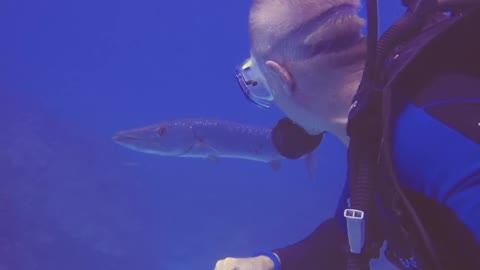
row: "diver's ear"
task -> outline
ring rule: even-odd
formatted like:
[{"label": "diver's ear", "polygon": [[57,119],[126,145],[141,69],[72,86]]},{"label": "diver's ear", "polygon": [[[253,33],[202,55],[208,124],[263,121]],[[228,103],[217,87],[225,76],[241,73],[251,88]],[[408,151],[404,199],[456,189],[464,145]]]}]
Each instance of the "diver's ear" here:
[{"label": "diver's ear", "polygon": [[283,88],[284,91],[287,96],[291,95],[293,91],[293,81],[291,76],[289,72],[282,66],[276,62],[269,60],[268,59],[265,63],[266,66],[278,76],[280,77],[280,78],[284,83],[287,87]]}]

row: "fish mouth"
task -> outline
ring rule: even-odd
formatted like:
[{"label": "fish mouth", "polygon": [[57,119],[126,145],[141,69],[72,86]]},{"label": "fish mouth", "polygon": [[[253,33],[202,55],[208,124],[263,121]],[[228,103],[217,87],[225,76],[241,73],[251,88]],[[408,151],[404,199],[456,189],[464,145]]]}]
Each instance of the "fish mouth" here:
[{"label": "fish mouth", "polygon": [[157,154],[158,156],[159,152],[155,149],[152,149],[148,147],[145,147],[145,140],[140,137],[136,136],[135,135],[128,132],[120,132],[112,136],[113,141],[121,146],[134,151],[153,154]]},{"label": "fish mouth", "polygon": [[121,133],[117,133],[111,138],[115,141],[119,143],[122,143],[137,142],[141,140],[135,136],[131,135],[132,134]]},{"label": "fish mouth", "polygon": [[131,150],[144,153],[164,156],[181,157],[188,154],[194,148],[194,144],[193,144],[185,149],[169,149],[169,147],[163,143],[152,141],[147,137],[143,136],[134,130],[129,131],[127,130],[118,132],[112,136],[112,140],[116,143],[122,146]]},{"label": "fish mouth", "polygon": [[112,140],[117,143],[128,148],[137,147],[142,146],[145,140],[145,139],[138,135],[134,133],[130,132],[123,131],[117,133],[113,135]]}]

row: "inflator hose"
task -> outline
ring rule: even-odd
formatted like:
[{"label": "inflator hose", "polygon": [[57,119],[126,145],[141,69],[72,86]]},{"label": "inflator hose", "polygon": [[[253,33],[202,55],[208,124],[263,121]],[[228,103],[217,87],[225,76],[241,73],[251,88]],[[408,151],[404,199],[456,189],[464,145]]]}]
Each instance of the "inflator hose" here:
[{"label": "inflator hose", "polygon": [[[372,97],[378,94],[377,89],[381,89],[380,82],[380,70],[393,47],[424,25],[425,15],[436,9],[436,0],[419,0],[414,3],[414,8],[409,8],[406,14],[395,23],[383,34],[381,39],[377,41],[378,29],[378,13],[377,0],[367,0],[368,27],[367,48],[367,59],[363,76],[357,95],[367,95],[367,102],[365,110],[352,119],[353,124],[349,123],[349,128],[352,132],[349,150],[349,178],[351,201],[351,208],[364,211],[366,218],[366,234],[369,233],[368,217],[371,213],[373,196],[374,198],[376,164],[380,143],[379,132],[370,133],[365,131],[368,127],[357,124],[363,121],[381,123],[383,127],[373,130],[389,131],[390,114],[388,110],[386,116],[382,113],[387,108],[384,104],[372,101]],[[436,270],[438,265],[430,240],[410,203],[399,186],[395,174],[392,174],[392,180],[396,189],[410,213],[414,218],[417,227],[425,244]],[[347,270],[370,270],[370,258],[363,249],[361,254],[348,253],[347,262]],[[387,156],[387,161],[391,163],[386,166],[392,168],[391,156]],[[386,155],[392,154],[386,151]],[[380,119],[381,121],[374,121]]]},{"label": "inflator hose", "polygon": [[[415,31],[418,31],[424,24],[428,14],[435,11],[437,7],[436,0],[420,0],[415,3],[412,9],[407,10],[406,14],[402,17],[386,31],[378,42],[377,51],[377,70],[384,63],[388,55],[396,44],[404,40]],[[392,182],[395,189],[399,195],[404,205],[407,209],[413,220],[423,243],[430,258],[430,262],[435,269],[439,270],[443,269],[440,264],[431,240],[428,234],[414,208],[404,193],[398,182],[398,180],[394,172],[391,149],[391,137],[389,124],[391,119],[391,94],[387,91],[382,103],[383,131],[383,135],[384,145],[383,149],[385,161],[387,171],[389,171]],[[381,81],[377,78],[376,82]]]}]

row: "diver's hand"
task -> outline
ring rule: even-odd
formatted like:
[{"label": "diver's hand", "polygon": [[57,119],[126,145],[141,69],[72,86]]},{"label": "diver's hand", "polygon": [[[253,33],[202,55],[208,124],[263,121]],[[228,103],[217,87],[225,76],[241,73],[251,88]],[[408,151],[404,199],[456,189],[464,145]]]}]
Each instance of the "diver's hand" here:
[{"label": "diver's hand", "polygon": [[224,259],[217,262],[214,270],[274,270],[274,262],[270,258],[266,256],[260,255],[261,256],[246,258],[234,258],[228,257]]}]

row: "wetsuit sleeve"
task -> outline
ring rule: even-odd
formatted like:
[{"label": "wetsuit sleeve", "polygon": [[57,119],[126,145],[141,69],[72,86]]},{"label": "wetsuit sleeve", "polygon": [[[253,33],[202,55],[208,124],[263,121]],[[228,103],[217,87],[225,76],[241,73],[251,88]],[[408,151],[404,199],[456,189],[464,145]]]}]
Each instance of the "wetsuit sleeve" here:
[{"label": "wetsuit sleeve", "polygon": [[343,233],[342,232],[337,219],[333,218],[324,222],[316,228],[316,230],[304,239],[298,242],[280,249],[272,250],[279,256],[281,263],[281,270],[301,270],[324,269],[343,269],[345,263],[345,259],[340,245]]}]

